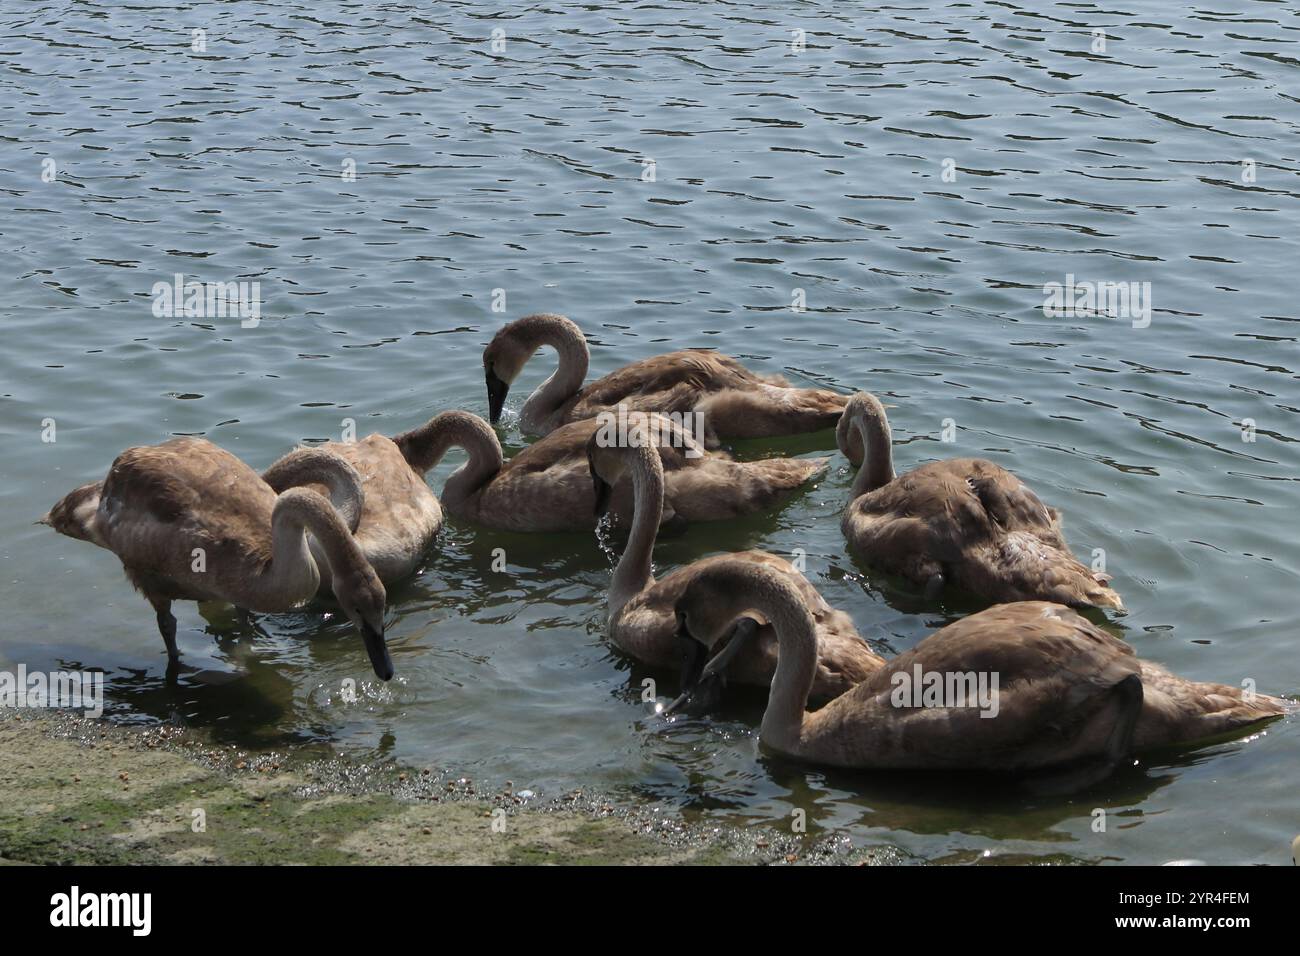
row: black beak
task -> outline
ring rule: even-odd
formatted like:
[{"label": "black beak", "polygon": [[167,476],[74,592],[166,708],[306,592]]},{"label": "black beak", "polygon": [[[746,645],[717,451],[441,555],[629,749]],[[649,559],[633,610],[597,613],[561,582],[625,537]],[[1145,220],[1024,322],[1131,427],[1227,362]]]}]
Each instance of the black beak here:
[{"label": "black beak", "polygon": [[498,423],[509,389],[509,384],[501,380],[491,368],[485,370],[485,376],[489,406],[489,419],[492,424]]},{"label": "black beak", "polygon": [[597,473],[594,460],[590,449],[587,456],[589,471],[593,484],[594,512],[595,516],[600,517],[604,515],[609,505],[611,487]]},{"label": "black beak", "polygon": [[612,489],[610,485],[601,478],[593,474],[594,498],[594,514],[598,517],[604,516],[609,507]]},{"label": "black beak", "polygon": [[679,623],[674,636],[681,651],[681,669],[677,677],[677,687],[681,687],[681,695],[664,710],[664,714],[671,714],[674,709],[689,709],[685,706],[690,701],[708,662],[708,649],[687,633],[685,623]]},{"label": "black beak", "polygon": [[758,633],[759,623],[748,617],[742,617],[736,622],[724,648],[706,662],[707,650],[686,631],[684,625],[680,624],[676,635],[683,648],[684,658],[681,672],[682,690],[678,698],[664,709],[661,716],[668,716],[679,711],[695,714],[703,713],[716,709],[726,685],[725,670]]},{"label": "black beak", "polygon": [[394,667],[382,631],[377,631],[364,622],[361,627],[361,631],[366,650],[376,675],[381,681],[389,681],[394,675]]}]

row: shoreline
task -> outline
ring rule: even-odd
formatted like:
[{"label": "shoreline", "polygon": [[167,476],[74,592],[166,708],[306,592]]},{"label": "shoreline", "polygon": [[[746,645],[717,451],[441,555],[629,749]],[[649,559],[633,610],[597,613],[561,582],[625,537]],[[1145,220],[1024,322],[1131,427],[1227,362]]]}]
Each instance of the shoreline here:
[{"label": "shoreline", "polygon": [[442,770],[357,761],[338,753],[322,758],[317,747],[261,752],[214,744],[198,732],[171,725],[132,727],[66,712],[0,709],[0,771],[11,784],[0,790],[0,865],[195,864],[721,865],[876,864],[920,862],[890,846],[850,848],[843,839],[792,834],[765,826],[740,827],[683,821],[669,808],[618,805],[601,795],[579,791],[543,798],[511,788],[478,789],[473,781]]}]

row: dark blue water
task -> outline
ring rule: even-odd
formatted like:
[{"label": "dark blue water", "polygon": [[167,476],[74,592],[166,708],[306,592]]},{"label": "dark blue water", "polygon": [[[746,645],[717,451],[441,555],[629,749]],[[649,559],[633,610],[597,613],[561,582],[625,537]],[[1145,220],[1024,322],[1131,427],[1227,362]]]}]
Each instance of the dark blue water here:
[{"label": "dark blue water", "polygon": [[[666,732],[645,721],[641,679],[600,638],[610,561],[591,536],[507,537],[452,524],[410,585],[391,590],[390,640],[401,679],[348,705],[337,689],[365,665],[349,628],[314,611],[242,623],[223,611],[180,610],[182,653],[196,672],[169,688],[153,616],[108,554],[30,524],[64,491],[102,474],[118,450],[180,434],[202,434],[262,467],[299,441],[406,429],[449,407],[486,412],[478,354],[502,321],[536,310],[570,314],[592,340],[594,374],[675,347],[716,346],[763,370],[847,391],[867,387],[889,400],[901,468],[938,457],[981,454],[1012,468],[1066,515],[1069,541],[1087,559],[1100,548],[1131,611],[1115,627],[1139,652],[1189,676],[1297,693],[1297,362],[1300,166],[1300,16],[1285,2],[907,5],[874,10],[837,4],[541,4],[522,11],[473,3],[6,3],[0,13],[0,550],[0,657],[38,667],[104,667],[115,715],[203,726],[245,747],[323,740],[363,754],[432,763],[551,795],[578,785],[699,818],[784,825],[802,807],[812,834],[897,846],[928,860],[1058,856],[1093,861],[1282,861],[1300,822],[1300,741],[1289,723],[1258,738],[1149,762],[1075,801],[1031,802],[955,782],[821,774],[761,757],[755,737],[762,698]],[[809,577],[886,652],[900,651],[966,609],[925,605],[847,558],[837,524],[851,479],[840,455],[828,480],[778,513],[660,543],[660,571],[720,549],[806,550]],[[179,273],[195,281],[260,283],[262,319],[154,315],[152,288]],[[1043,314],[1044,284],[1075,281],[1149,283],[1150,320]],[[830,435],[743,445],[742,454],[831,452]],[[511,395],[515,407],[550,368],[536,361]],[[1095,806],[1112,814],[1105,835],[1090,829]],[[508,572],[490,570],[494,547],[506,548]]]}]

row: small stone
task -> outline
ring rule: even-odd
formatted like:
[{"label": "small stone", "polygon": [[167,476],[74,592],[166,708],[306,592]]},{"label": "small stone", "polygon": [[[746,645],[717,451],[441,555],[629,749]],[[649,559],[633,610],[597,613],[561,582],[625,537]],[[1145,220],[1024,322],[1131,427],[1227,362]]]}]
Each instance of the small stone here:
[{"label": "small stone", "polygon": [[433,831],[431,827],[426,826],[422,828],[422,833],[425,835],[431,835]]}]

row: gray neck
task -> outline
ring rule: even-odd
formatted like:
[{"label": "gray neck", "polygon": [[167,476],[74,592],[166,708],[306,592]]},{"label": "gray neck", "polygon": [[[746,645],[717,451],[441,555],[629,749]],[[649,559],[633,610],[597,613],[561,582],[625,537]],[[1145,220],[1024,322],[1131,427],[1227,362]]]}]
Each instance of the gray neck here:
[{"label": "gray neck", "polygon": [[[740,617],[757,613],[767,620],[776,635],[778,646],[777,662],[761,727],[761,738],[764,743],[784,753],[800,755],[808,698],[815,681],[818,657],[816,624],[801,595],[786,573],[765,565],[733,557],[713,565],[700,573],[688,587],[687,594],[698,587],[697,596],[683,598],[688,604],[696,600],[708,601],[717,606],[694,609],[694,613],[714,622],[733,622]],[[715,641],[724,635],[716,632],[708,638]]]},{"label": "gray neck", "polygon": [[309,600],[319,588],[320,573],[307,542],[307,531],[315,538],[334,578],[365,563],[365,559],[339,514],[325,498],[305,488],[292,488],[280,494],[272,514],[271,525],[272,540],[271,559],[254,585],[257,600],[250,603],[250,609],[281,609]]},{"label": "gray neck", "polygon": [[589,354],[585,338],[575,324],[561,316],[547,316],[547,321],[540,328],[537,334],[539,345],[550,345],[558,354],[558,369],[534,391],[525,402],[520,413],[520,427],[527,431],[548,430],[561,423],[553,420],[557,413],[581,390],[588,372]]},{"label": "gray neck", "polygon": [[325,448],[299,448],[283,456],[269,467],[262,475],[263,480],[278,494],[292,487],[314,484],[325,485],[329,491],[330,502],[342,517],[349,530],[354,533],[359,524],[364,501],[364,494],[361,477],[354,467],[337,453]]},{"label": "gray neck", "polygon": [[815,682],[817,663],[817,641],[814,621],[797,592],[785,580],[778,580],[781,590],[764,591],[755,603],[771,624],[778,637],[778,661],[760,731],[761,738],[771,746],[790,754],[799,753],[809,694]]},{"label": "gray neck", "polygon": [[450,447],[461,447],[468,455],[468,461],[454,472],[445,483],[442,493],[443,501],[454,507],[479,491],[499,473],[504,464],[503,453],[497,436],[490,426],[479,417],[463,411],[450,411],[439,414],[418,428],[398,436],[394,440],[404,457],[414,470],[423,476],[440,462]]},{"label": "gray neck", "polygon": [[630,446],[623,451],[630,459],[634,503],[631,529],[626,546],[614,573],[610,589],[609,617],[612,621],[627,601],[653,583],[653,551],[663,510],[664,484],[662,465],[657,448],[642,446]]},{"label": "gray neck", "polygon": [[837,427],[837,442],[850,461],[860,466],[851,491],[853,499],[881,487],[894,480],[895,475],[892,456],[892,433],[883,407],[875,397],[860,392],[851,399]]}]

